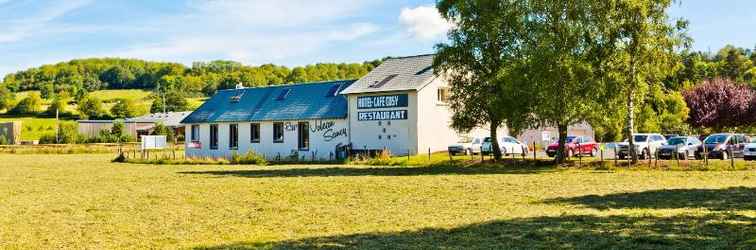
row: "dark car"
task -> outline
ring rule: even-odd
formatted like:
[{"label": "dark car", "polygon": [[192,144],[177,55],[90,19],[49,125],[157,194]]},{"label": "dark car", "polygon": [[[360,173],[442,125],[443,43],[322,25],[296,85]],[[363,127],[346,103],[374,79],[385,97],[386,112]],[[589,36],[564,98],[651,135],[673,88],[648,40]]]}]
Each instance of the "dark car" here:
[{"label": "dark car", "polygon": [[[583,136],[566,136],[566,147],[568,158],[577,155],[586,155],[595,156],[598,151],[598,144],[590,138]],[[549,157],[554,157],[558,150],[559,146],[558,142],[556,142],[551,144],[547,146],[546,152]]]},{"label": "dark car", "polygon": [[708,158],[728,159],[731,157],[743,157],[743,150],[750,140],[747,136],[743,134],[725,133],[711,134],[703,141],[703,145],[696,150],[696,158],[700,159],[704,157],[704,149]]}]

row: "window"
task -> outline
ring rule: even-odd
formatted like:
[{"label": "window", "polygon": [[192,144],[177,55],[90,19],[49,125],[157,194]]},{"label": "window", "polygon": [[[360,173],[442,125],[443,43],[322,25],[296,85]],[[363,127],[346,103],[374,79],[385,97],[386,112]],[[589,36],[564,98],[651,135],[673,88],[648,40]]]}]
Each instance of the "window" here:
[{"label": "window", "polygon": [[277,122],[273,123],[273,139],[274,143],[283,143],[284,141],[284,124],[280,122]]},{"label": "window", "polygon": [[236,150],[234,149],[238,149],[238,124],[230,124],[229,127],[229,149]]},{"label": "window", "polygon": [[258,123],[251,123],[250,126],[250,142],[253,143],[259,143],[260,141],[260,124]]},{"label": "window", "polygon": [[437,101],[440,103],[447,103],[449,100],[449,89],[444,87],[437,89]]},{"label": "window", "polygon": [[308,150],[309,148],[309,123],[307,122],[299,122],[298,125],[298,146],[299,150]]},{"label": "window", "polygon": [[191,136],[190,138],[192,142],[200,141],[199,140],[199,136],[200,126],[198,125],[191,125]]},{"label": "window", "polygon": [[210,149],[218,149],[218,125],[216,124],[211,124],[210,127]]}]

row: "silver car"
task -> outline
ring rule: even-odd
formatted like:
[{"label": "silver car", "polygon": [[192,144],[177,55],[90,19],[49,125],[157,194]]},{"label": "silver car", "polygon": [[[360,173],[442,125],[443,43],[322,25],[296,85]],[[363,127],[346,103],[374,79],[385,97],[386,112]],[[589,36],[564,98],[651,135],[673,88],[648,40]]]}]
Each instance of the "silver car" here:
[{"label": "silver car", "polygon": [[675,152],[677,155],[677,159],[687,159],[690,157],[694,157],[696,149],[703,143],[695,136],[678,136],[668,139],[667,144],[662,146],[658,149],[658,155],[660,159],[675,159]]}]

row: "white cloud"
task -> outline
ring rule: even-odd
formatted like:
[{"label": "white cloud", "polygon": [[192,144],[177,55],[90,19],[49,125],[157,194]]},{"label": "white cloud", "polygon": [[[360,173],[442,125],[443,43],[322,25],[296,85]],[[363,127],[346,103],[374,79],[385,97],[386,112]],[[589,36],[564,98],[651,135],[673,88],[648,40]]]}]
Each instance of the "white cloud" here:
[{"label": "white cloud", "polygon": [[[69,0],[65,1],[60,1],[44,5],[44,8],[41,8],[35,13],[16,19],[0,19],[0,43],[17,42],[39,33],[45,32],[45,27],[50,24],[50,22],[67,14],[72,11],[76,10],[90,4],[93,0]],[[2,4],[4,0],[0,0],[0,4]]]},{"label": "white cloud", "polygon": [[415,8],[402,8],[399,18],[400,23],[404,26],[407,32],[412,36],[419,39],[436,39],[444,36],[451,27],[452,29],[452,24],[441,17],[437,9],[431,6],[419,6]]}]

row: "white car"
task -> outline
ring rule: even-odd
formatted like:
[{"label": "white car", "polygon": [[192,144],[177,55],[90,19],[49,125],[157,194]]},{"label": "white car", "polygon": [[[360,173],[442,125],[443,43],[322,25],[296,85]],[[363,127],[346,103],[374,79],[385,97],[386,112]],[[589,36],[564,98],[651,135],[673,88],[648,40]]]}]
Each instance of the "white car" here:
[{"label": "white car", "polygon": [[[656,153],[658,149],[667,144],[667,140],[663,135],[656,133],[636,133],[632,136],[635,148],[635,151],[641,159],[649,159]],[[624,159],[630,155],[629,148],[629,143],[626,139],[626,141],[617,144],[618,148],[618,155],[619,159]]]},{"label": "white car", "polygon": [[[517,154],[525,155],[529,150],[527,145],[521,142],[515,138],[510,136],[503,136],[499,141],[499,145],[501,149],[502,155]],[[492,152],[491,147],[491,137],[487,137],[483,140],[482,147],[482,151],[484,154],[488,154]]]},{"label": "white car", "polygon": [[461,154],[468,155],[480,153],[483,140],[483,138],[475,137],[462,137],[458,142],[452,145],[448,146],[448,151],[453,155]]},{"label": "white car", "polygon": [[743,150],[743,155],[745,160],[756,160],[756,136],[750,138],[750,143],[746,144]]}]

